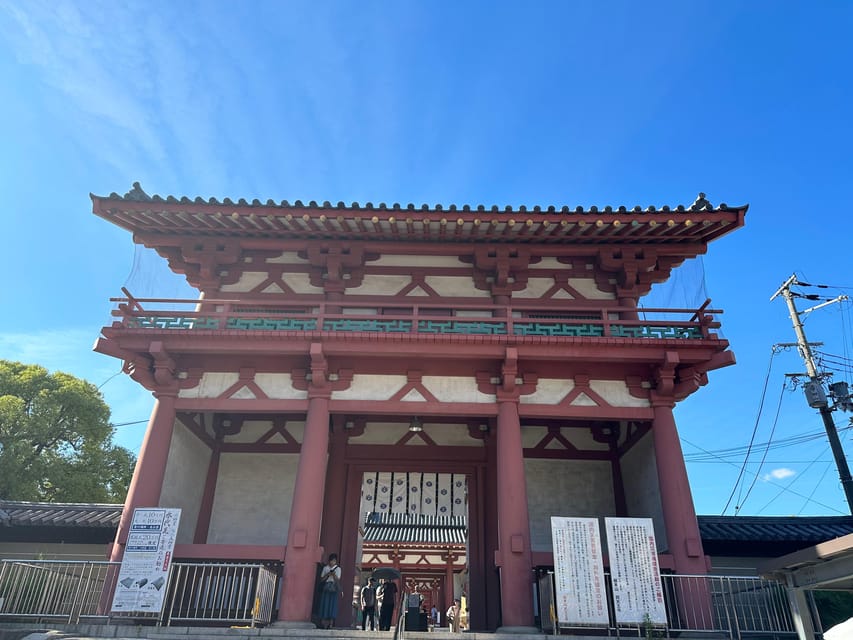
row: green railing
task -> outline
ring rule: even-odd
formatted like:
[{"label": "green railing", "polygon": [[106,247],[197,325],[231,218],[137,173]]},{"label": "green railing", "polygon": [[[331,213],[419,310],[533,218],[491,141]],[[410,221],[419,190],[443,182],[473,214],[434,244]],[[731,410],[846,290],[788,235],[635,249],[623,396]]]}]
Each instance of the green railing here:
[{"label": "green railing", "polygon": [[[721,312],[707,309],[709,301],[698,309],[658,309],[621,307],[610,304],[599,306],[572,306],[563,312],[532,303],[508,306],[467,303],[448,308],[451,301],[406,304],[381,302],[339,303],[334,306],[327,303],[290,307],[254,301],[138,299],[129,297],[112,299],[119,304],[113,315],[121,319],[113,325],[137,330],[212,331],[242,331],[406,334],[548,337],[700,340],[718,338],[711,330],[720,327],[712,315]],[[168,310],[150,308],[151,304],[169,306]]]}]

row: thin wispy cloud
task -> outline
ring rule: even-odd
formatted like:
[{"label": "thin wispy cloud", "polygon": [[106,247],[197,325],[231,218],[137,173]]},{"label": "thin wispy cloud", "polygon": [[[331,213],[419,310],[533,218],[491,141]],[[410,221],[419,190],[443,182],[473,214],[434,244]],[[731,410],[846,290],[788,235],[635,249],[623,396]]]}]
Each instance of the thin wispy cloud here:
[{"label": "thin wispy cloud", "polygon": [[21,63],[34,68],[35,76],[50,93],[44,102],[45,108],[54,110],[53,117],[74,124],[66,127],[82,151],[91,152],[93,161],[106,161],[128,177],[148,178],[139,167],[158,167],[164,175],[181,175],[184,168],[203,174],[207,180],[221,183],[225,176],[224,154],[216,153],[214,101],[205,89],[205,75],[194,61],[193,50],[201,58],[198,44],[205,36],[197,33],[198,42],[189,37],[190,30],[176,30],[169,24],[168,7],[160,4],[161,11],[150,11],[149,6],[101,2],[73,3],[62,0],[0,5],[0,34]]}]

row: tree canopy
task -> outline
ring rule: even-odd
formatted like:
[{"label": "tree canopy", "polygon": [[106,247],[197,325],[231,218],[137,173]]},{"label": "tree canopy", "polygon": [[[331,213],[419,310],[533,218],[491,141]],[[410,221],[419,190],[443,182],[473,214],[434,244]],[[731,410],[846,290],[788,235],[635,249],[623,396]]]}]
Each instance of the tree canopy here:
[{"label": "tree canopy", "polygon": [[110,411],[98,389],[89,382],[62,372],[51,373],[41,366],[0,360],[0,498],[12,500],[59,502],[123,502],[131,479],[135,462],[134,455],[128,450],[113,444],[114,428],[110,422]]}]

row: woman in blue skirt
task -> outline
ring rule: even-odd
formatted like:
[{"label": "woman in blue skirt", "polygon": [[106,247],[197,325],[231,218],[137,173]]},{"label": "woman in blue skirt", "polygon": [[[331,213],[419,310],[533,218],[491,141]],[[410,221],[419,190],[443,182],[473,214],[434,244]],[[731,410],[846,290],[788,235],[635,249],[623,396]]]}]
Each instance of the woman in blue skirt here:
[{"label": "woman in blue skirt", "polygon": [[341,581],[341,569],[338,563],[338,558],[337,554],[330,554],[327,564],[323,567],[320,577],[320,586],[319,617],[321,621],[321,627],[325,629],[331,629],[338,614],[338,604],[341,592],[340,579]]}]

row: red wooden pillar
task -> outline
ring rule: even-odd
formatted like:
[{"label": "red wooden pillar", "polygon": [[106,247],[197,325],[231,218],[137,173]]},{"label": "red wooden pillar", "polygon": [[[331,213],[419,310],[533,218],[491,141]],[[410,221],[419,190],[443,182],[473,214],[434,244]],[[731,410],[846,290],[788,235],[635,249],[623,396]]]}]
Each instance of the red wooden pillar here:
[{"label": "red wooden pillar", "polygon": [[534,619],[531,591],[532,575],[528,506],[520,424],[516,394],[504,394],[499,391],[496,445],[497,479],[498,549],[496,553],[496,564],[500,570],[502,626],[499,630],[509,631],[533,629]]},{"label": "red wooden pillar", "polygon": [[[347,469],[345,462],[345,452],[347,444],[347,436],[343,416],[334,416],[329,445],[328,467],[326,477],[326,485],[320,542],[326,554],[338,553],[342,571],[341,582],[344,593],[343,601],[339,607],[336,626],[349,627],[352,622],[352,612],[350,606],[344,606],[352,596],[352,587],[355,577],[355,562],[348,558],[345,562],[343,540]],[[355,535],[351,528],[350,534]]]},{"label": "red wooden pillar", "polygon": [[162,489],[175,420],[175,408],[176,392],[155,392],[156,401],[148,425],[125,502],[115,540],[110,553],[110,560],[118,562],[122,559],[133,514],[135,508],[158,506]]},{"label": "red wooden pillar", "polygon": [[221,453],[222,435],[216,437],[216,439],[211,452],[205,486],[197,519],[196,527],[193,540],[194,544],[206,544],[207,542],[218,476]]},{"label": "red wooden pillar", "polygon": [[653,402],[654,418],[652,428],[660,493],[668,545],[668,551],[673,557],[676,572],[684,574],[705,574],[707,570],[685,464],[672,410],[674,403],[671,399],[655,398]]},{"label": "red wooden pillar", "polygon": [[282,581],[279,620],[295,626],[311,626],[311,615],[317,564],[321,561],[322,551],[319,545],[320,528],[323,510],[323,501],[329,439],[329,401],[330,391],[311,388],[309,392],[309,401],[304,436],[300,452],[288,531],[287,546]]},{"label": "red wooden pillar", "polygon": [[445,612],[452,604],[455,596],[455,590],[453,566],[454,556],[448,552],[445,568],[445,580],[446,588],[445,590],[446,596],[444,607]]}]

